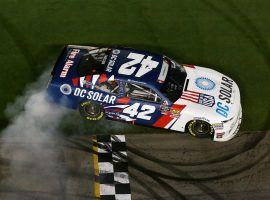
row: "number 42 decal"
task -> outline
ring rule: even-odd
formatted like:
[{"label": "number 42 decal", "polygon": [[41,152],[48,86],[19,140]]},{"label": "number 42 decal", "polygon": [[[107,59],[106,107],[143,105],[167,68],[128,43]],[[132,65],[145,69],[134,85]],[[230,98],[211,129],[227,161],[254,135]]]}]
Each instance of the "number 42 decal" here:
[{"label": "number 42 decal", "polygon": [[146,120],[150,120],[151,119],[151,115],[150,117],[149,115],[154,113],[156,108],[154,107],[156,106],[148,105],[142,105],[140,109],[140,111],[139,112],[140,103],[134,103],[133,105],[126,107],[123,111],[123,113],[125,113],[129,115],[130,117],[134,117],[137,116],[137,118]]},{"label": "number 42 decal", "polygon": [[135,53],[131,53],[126,57],[132,60],[121,65],[118,71],[119,74],[127,75],[131,75],[135,73],[136,67],[133,65],[140,64],[141,64],[140,68],[139,69],[135,75],[135,77],[140,77],[149,72],[158,66],[159,62],[152,60],[152,56],[147,56],[145,59],[144,56],[146,55]]}]

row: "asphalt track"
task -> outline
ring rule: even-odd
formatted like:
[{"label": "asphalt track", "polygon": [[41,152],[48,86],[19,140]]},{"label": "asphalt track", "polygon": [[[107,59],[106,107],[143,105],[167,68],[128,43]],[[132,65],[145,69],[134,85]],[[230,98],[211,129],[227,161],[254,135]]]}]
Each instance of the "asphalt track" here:
[{"label": "asphalt track", "polygon": [[[242,131],[241,136],[228,142],[220,143],[197,139],[188,135],[170,134],[150,134],[146,135],[136,134],[126,135],[128,151],[129,173],[131,185],[132,199],[137,200],[200,199],[270,199],[270,160],[269,151],[270,135],[265,132],[250,133]],[[38,159],[45,161],[33,166],[35,159],[29,155],[29,141],[25,141],[21,138],[15,138],[11,140],[1,137],[0,144],[9,141],[12,150],[9,154],[1,155],[0,162],[0,199],[93,199],[93,163],[91,145],[91,137],[63,137],[56,139],[54,143],[40,143],[43,150]],[[55,156],[55,162],[51,162],[48,157],[52,152]]]},{"label": "asphalt track", "polygon": [[[52,200],[67,199],[93,199],[93,173],[92,158],[90,150],[91,146],[91,141],[89,137],[85,138],[81,137],[57,138],[51,143],[43,142],[33,144],[33,141],[38,141],[34,137],[32,141],[27,141],[22,137],[11,138],[1,137],[0,140],[0,145],[7,144],[11,147],[10,152],[0,156],[0,200],[15,200],[48,199]],[[37,154],[30,149],[33,145],[38,145],[42,151]]]},{"label": "asphalt track", "polygon": [[[270,92],[266,86],[270,84],[268,78],[261,78],[269,73],[270,58],[269,37],[269,1],[263,0],[256,1],[252,0],[218,0],[182,1],[176,0],[168,1],[119,1],[115,2],[91,1],[87,4],[82,0],[63,2],[59,0],[47,1],[14,1],[2,0],[0,11],[0,35],[2,47],[0,53],[1,74],[5,75],[0,78],[0,90],[2,94],[0,108],[0,124],[1,130],[9,124],[8,119],[2,114],[7,104],[15,100],[18,95],[22,94],[26,84],[34,81],[46,67],[53,65],[63,45],[68,44],[122,45],[166,54],[181,63],[190,63],[215,69],[233,78],[240,85],[242,100],[242,105],[246,115],[243,122],[242,130],[269,130],[270,115],[269,110]],[[260,106],[254,107],[258,102],[262,102]]]},{"label": "asphalt track", "polygon": [[269,151],[270,135],[263,132],[250,134],[247,132],[230,141],[223,143],[218,143],[207,140],[199,140],[186,135],[179,136],[174,134],[170,135],[159,134],[153,135],[128,135],[127,139],[129,163],[129,172],[132,196],[134,200],[146,200],[155,199],[159,200],[176,199],[214,199],[218,200],[225,199],[270,199],[270,174]]}]

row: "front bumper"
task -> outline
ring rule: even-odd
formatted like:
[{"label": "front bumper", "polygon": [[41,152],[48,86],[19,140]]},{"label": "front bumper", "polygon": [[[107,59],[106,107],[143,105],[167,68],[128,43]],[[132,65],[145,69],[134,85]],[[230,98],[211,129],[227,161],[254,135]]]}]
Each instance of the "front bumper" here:
[{"label": "front bumper", "polygon": [[215,132],[214,139],[213,139],[214,141],[223,142],[227,141],[231,139],[236,135],[240,128],[240,126],[242,119],[242,108],[240,107],[238,114],[233,119],[228,122],[222,124],[222,129],[220,126],[219,128],[214,126]]}]

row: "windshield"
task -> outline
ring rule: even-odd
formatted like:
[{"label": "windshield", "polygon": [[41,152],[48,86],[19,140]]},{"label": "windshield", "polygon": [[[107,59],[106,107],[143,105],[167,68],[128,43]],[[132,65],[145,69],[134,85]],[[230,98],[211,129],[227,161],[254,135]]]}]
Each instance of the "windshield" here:
[{"label": "windshield", "polygon": [[164,83],[162,87],[161,91],[172,103],[178,100],[182,94],[182,92],[187,74],[183,66],[180,65],[172,60],[170,60],[170,63],[168,72]]}]

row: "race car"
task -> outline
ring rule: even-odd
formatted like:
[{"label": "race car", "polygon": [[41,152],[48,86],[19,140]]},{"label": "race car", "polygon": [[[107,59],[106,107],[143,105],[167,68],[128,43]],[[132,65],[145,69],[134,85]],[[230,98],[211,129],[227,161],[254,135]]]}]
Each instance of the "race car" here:
[{"label": "race car", "polygon": [[64,48],[55,65],[51,73],[51,78],[48,84],[47,90],[49,95],[54,102],[61,104],[73,109],[78,109],[81,115],[88,120],[100,120],[104,117],[108,119],[123,121],[138,125],[143,125],[171,130],[181,132],[188,132],[192,135],[201,138],[210,138],[215,141],[227,141],[234,137],[239,129],[242,117],[239,86],[229,77],[211,69],[188,64],[180,64],[165,55],[123,47],[108,47],[68,45]]}]

